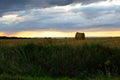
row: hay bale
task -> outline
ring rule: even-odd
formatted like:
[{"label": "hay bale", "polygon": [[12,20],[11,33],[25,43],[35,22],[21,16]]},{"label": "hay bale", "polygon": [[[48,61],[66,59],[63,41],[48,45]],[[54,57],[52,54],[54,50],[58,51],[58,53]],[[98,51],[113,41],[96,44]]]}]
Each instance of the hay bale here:
[{"label": "hay bale", "polygon": [[76,32],[75,37],[76,40],[81,40],[85,39],[85,34],[83,33]]}]

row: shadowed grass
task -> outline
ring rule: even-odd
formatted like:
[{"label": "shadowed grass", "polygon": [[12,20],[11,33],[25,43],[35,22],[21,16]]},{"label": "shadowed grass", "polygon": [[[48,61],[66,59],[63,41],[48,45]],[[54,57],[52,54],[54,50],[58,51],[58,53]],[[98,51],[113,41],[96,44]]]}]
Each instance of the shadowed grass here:
[{"label": "shadowed grass", "polygon": [[[49,76],[53,78],[66,77],[71,77],[69,78],[77,77],[82,79],[88,77],[94,77],[98,74],[100,73],[101,74],[113,76],[120,75],[120,64],[119,60],[120,56],[120,49],[118,48],[111,48],[103,45],[99,43],[84,44],[81,46],[73,46],[69,44],[59,45],[55,44],[45,45],[39,45],[32,43],[28,43],[30,44],[23,44],[15,46],[8,47],[4,46],[0,48],[0,74],[4,74],[3,73],[11,75],[7,77],[12,78],[14,78],[10,76],[12,76],[19,75],[23,76],[40,77],[46,78],[46,76]],[[51,78],[47,79],[49,80],[50,79],[51,80]],[[64,79],[67,80],[67,78]],[[101,78],[97,79],[98,80]]]},{"label": "shadowed grass", "polygon": [[87,78],[83,79],[77,78],[70,78],[66,77],[62,78],[58,78],[44,77],[38,77],[24,76],[15,75],[17,76],[11,76],[6,74],[2,74],[1,76],[0,74],[0,80],[120,80],[120,78],[118,77],[110,77],[98,76],[94,78]]}]

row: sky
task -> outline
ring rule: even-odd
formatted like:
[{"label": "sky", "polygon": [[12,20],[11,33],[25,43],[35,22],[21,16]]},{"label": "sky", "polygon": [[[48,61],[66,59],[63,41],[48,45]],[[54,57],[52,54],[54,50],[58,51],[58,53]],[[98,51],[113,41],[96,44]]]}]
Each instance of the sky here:
[{"label": "sky", "polygon": [[109,36],[113,37],[120,36],[120,0],[0,0],[0,36],[7,36],[26,37],[74,37],[76,32],[84,32],[86,36],[90,37],[91,36],[95,36],[99,37],[104,36]]}]

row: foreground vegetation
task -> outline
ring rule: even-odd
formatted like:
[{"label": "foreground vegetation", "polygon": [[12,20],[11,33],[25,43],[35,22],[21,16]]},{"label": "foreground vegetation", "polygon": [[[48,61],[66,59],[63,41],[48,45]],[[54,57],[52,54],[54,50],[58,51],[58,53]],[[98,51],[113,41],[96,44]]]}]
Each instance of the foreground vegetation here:
[{"label": "foreground vegetation", "polygon": [[[93,41],[89,43],[86,41],[87,42],[80,44],[82,45],[71,44],[72,41],[68,40],[65,40],[65,43],[60,44],[56,41],[54,44],[52,40],[47,40],[43,43],[45,44],[36,44],[36,42],[32,42],[21,44],[17,44],[13,46],[7,46],[7,44],[3,45],[2,41],[0,47],[0,79],[3,80],[17,80],[18,77],[18,80],[57,80],[81,80],[85,79],[88,80],[119,80],[120,78],[118,77],[120,74],[120,60],[119,62],[120,54],[120,48],[119,46],[108,46],[104,44],[100,41],[101,42],[95,42]],[[78,41],[74,42],[77,43],[78,43]],[[100,75],[103,75],[101,78]],[[109,77],[104,77],[104,76],[108,76]],[[115,77],[111,77],[111,76],[115,76]],[[111,42],[109,42],[110,44],[111,45]],[[45,77],[48,76],[50,77]]]},{"label": "foreground vegetation", "polygon": [[70,78],[66,77],[62,78],[58,78],[44,77],[38,77],[24,76],[17,76],[19,75],[12,76],[4,74],[3,74],[1,75],[0,76],[0,80],[120,80],[120,78],[118,77],[111,77],[99,76],[92,78],[87,78],[83,79],[77,78]]}]

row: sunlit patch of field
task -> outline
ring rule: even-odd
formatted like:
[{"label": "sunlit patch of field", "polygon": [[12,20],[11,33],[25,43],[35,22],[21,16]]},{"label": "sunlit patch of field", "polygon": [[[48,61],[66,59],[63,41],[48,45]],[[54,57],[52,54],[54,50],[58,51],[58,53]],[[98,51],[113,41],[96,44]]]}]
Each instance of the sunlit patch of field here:
[{"label": "sunlit patch of field", "polygon": [[87,38],[84,40],[76,40],[73,38],[65,38],[59,39],[55,38],[51,39],[53,38],[44,39],[46,38],[38,38],[34,39],[36,38],[32,39],[0,39],[0,45],[3,46],[14,46],[19,44],[23,44],[32,43],[44,45],[57,44],[57,45],[68,44],[75,46],[84,44],[85,43],[89,43],[87,44],[92,43],[98,43],[102,44],[106,46],[113,47],[120,47],[120,37],[112,37],[114,38],[111,37],[109,38]]}]

